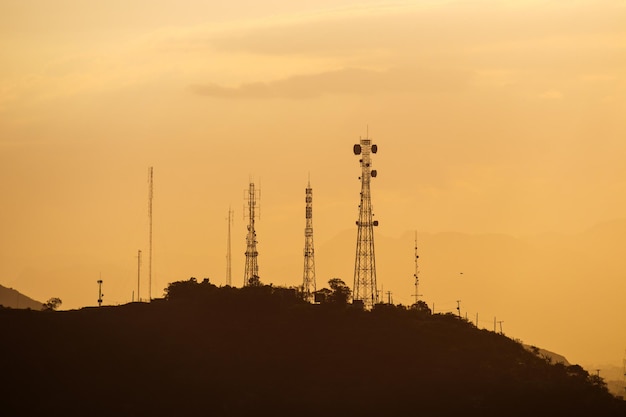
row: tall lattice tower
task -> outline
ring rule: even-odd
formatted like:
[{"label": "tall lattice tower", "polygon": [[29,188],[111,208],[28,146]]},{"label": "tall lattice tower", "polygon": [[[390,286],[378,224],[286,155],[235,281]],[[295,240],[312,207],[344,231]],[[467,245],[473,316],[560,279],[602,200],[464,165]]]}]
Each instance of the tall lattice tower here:
[{"label": "tall lattice tower", "polygon": [[373,144],[370,138],[361,138],[360,143],[353,146],[354,155],[360,155],[361,175],[361,188],[359,210],[359,218],[356,224],[358,229],[354,277],[353,302],[362,303],[366,309],[371,309],[378,301],[378,295],[376,281],[376,272],[373,228],[378,225],[378,221],[373,219],[370,186],[371,178],[377,177],[377,171],[372,169],[371,156],[377,152],[377,145]]},{"label": "tall lattice tower", "polygon": [[306,190],[306,196],[305,200],[306,204],[306,209],[305,213],[306,221],[305,234],[304,257],[303,290],[304,296],[307,301],[312,302],[316,288],[314,250],[313,236],[312,213],[312,189],[309,181]]},{"label": "tall lattice tower", "polygon": [[251,182],[246,193],[245,199],[247,203],[247,209],[244,210],[244,219],[246,216],[249,220],[249,223],[247,227],[248,231],[246,239],[247,245],[245,254],[246,256],[246,260],[243,286],[254,285],[259,285],[260,283],[258,271],[258,256],[256,235],[255,226],[255,222],[257,215],[258,201],[260,198],[260,191],[255,190],[255,185]]}]

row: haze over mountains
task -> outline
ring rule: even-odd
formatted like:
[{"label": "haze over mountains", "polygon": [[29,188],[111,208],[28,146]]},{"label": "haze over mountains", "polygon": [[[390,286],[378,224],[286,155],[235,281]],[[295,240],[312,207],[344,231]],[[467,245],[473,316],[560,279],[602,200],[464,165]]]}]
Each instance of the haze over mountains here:
[{"label": "haze over mountains", "polygon": [[27,296],[14,289],[5,287],[0,284],[0,306],[8,307],[13,308],[20,308],[25,309],[29,308],[35,310],[40,310],[42,307],[42,303],[38,301],[34,300]]},{"label": "haze over mountains", "polygon": [[65,416],[169,416],[177,415],[246,416],[347,416],[352,415],[521,416],[537,415],[622,417],[626,411],[626,402],[610,395],[602,379],[578,366],[548,361],[537,351],[496,332],[481,330],[451,314],[430,314],[427,307],[409,308],[379,304],[368,312],[347,303],[347,299],[332,291],[326,302],[314,306],[301,299],[296,291],[273,286],[221,287],[191,279],[177,282],[168,287],[167,298],[149,303],[133,303],[60,312],[19,310],[0,308],[0,333],[13,343],[0,343],[0,357],[9,358],[3,369],[6,381],[0,412],[12,416],[36,416],[60,413]]},{"label": "haze over mountains", "polygon": [[[573,235],[551,234],[517,237],[502,234],[428,233],[418,232],[418,243],[421,299],[437,312],[456,312],[458,299],[462,315],[474,322],[478,313],[479,327],[494,330],[494,317],[506,335],[563,355],[572,363],[621,365],[626,343],[626,318],[623,313],[623,296],[626,292],[626,284],[622,252],[626,245],[626,219],[617,219]],[[12,285],[24,293],[43,300],[54,296],[63,299],[63,309],[78,308],[85,305],[97,305],[96,271],[103,265],[68,266],[50,270],[33,267],[22,271]],[[382,291],[381,300],[407,305],[413,303],[414,231],[408,231],[399,237],[386,237],[383,221],[375,236],[378,284]],[[330,278],[339,277],[352,287],[356,230],[345,230],[330,240],[316,244],[317,288],[325,287]],[[302,256],[300,247],[267,248],[260,234],[259,255],[261,281],[277,285],[298,286],[302,278]],[[137,284],[133,262],[130,258],[126,265],[118,264],[105,265],[104,304],[119,304],[130,301]],[[161,297],[165,279],[169,282],[189,278],[189,276],[160,276],[158,285],[153,284],[153,297]],[[212,253],[208,256],[212,266],[201,271],[221,270],[225,260],[221,254]],[[200,272],[198,278],[209,277],[216,285],[224,285],[223,275]],[[81,298],[65,300],[69,285],[81,294]],[[236,271],[233,275],[233,286],[241,286]],[[233,261],[236,268],[241,261],[234,251]],[[144,292],[147,285],[144,271],[142,286]],[[200,248],[189,248],[200,256]]]},{"label": "haze over mountains", "polygon": [[[517,237],[499,234],[418,233],[418,244],[420,275],[420,294],[435,310],[456,312],[456,300],[460,300],[461,313],[474,322],[477,312],[480,327],[493,329],[494,317],[502,323],[504,332],[511,336],[562,354],[572,363],[608,363],[621,364],[626,344],[626,318],[623,312],[623,296],[626,292],[625,268],[623,264],[623,250],[626,246],[626,220],[622,219],[600,224],[576,235],[551,234]],[[413,269],[414,233],[407,232],[398,238],[389,238],[380,233],[376,236],[377,273],[384,292],[391,291],[394,303],[413,303]],[[317,254],[321,259],[326,254],[353,251],[355,234],[349,230],[322,247]],[[331,274],[351,279],[353,265],[338,263]],[[328,275],[328,268],[320,266],[318,277]]]}]

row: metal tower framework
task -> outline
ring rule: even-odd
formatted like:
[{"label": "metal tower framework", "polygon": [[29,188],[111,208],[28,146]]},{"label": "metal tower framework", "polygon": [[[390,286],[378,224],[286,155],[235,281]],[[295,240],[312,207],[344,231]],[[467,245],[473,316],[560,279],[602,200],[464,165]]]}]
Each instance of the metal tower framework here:
[{"label": "metal tower framework", "polygon": [[361,188],[359,210],[359,218],[356,224],[358,229],[357,238],[354,278],[353,302],[362,302],[366,309],[370,309],[378,302],[374,242],[374,226],[378,226],[378,221],[373,219],[370,186],[371,178],[377,177],[377,171],[372,169],[371,155],[377,153],[377,145],[373,144],[370,138],[360,138],[360,143],[353,146],[354,155],[360,155],[361,175]]},{"label": "metal tower framework", "polygon": [[245,199],[247,203],[247,210],[244,210],[244,219],[246,216],[249,220],[249,223],[247,227],[248,232],[246,238],[247,246],[245,254],[246,256],[246,260],[243,286],[256,285],[260,284],[258,269],[258,256],[256,235],[255,226],[255,221],[257,217],[258,200],[260,199],[260,191],[255,189],[255,185],[251,182],[247,191]]},{"label": "metal tower framework", "polygon": [[305,234],[304,257],[303,290],[305,300],[313,303],[314,295],[316,291],[315,266],[314,253],[312,215],[312,189],[309,181],[306,190],[306,199],[305,197],[306,207],[305,215],[306,221]]}]

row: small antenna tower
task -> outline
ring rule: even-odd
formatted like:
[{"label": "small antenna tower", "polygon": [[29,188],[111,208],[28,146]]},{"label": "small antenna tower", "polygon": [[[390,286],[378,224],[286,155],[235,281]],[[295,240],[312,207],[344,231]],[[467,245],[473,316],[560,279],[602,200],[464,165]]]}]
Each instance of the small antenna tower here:
[{"label": "small antenna tower", "polygon": [[315,266],[314,253],[313,232],[312,217],[312,190],[309,179],[307,187],[305,190],[306,196],[305,200],[306,204],[305,218],[306,218],[304,256],[303,290],[305,300],[310,302],[314,301],[314,294],[316,291]]},{"label": "small antenna tower", "polygon": [[137,272],[137,295],[138,301],[141,301],[140,292],[140,283],[141,265],[141,261],[142,251],[138,249],[138,253],[137,257],[138,261]]},{"label": "small antenna tower", "polygon": [[98,306],[100,307],[102,303],[103,300],[102,287],[103,280],[101,279],[100,279],[97,281],[99,289],[98,290]]},{"label": "small antenna tower", "polygon": [[149,185],[148,204],[149,226],[149,284],[148,282],[149,295],[148,300],[151,301],[152,271],[152,265],[153,243],[153,167],[149,167],[149,179],[148,177]]},{"label": "small antenna tower", "polygon": [[234,213],[233,209],[229,206],[228,217],[228,226],[227,247],[227,251],[226,258],[227,262],[226,269],[226,285],[231,286],[232,284],[232,267],[231,244],[231,226],[233,225],[234,217]]},{"label": "small antenna tower", "polygon": [[415,303],[416,305],[421,295],[418,291],[419,283],[419,273],[418,260],[419,256],[418,254],[417,235],[417,231],[415,231],[415,248],[414,246],[415,254],[414,252],[415,260],[415,264],[414,281],[415,291],[414,295],[415,299]]},{"label": "small antenna tower", "polygon": [[377,171],[371,168],[371,154],[377,153],[377,145],[373,144],[370,138],[360,138],[360,143],[353,145],[353,151],[355,155],[361,155],[360,163],[361,167],[361,188],[359,210],[359,218],[356,223],[358,229],[357,238],[354,279],[353,302],[362,302],[365,308],[370,309],[378,302],[378,295],[376,283],[376,276],[373,227],[378,225],[378,221],[373,219],[370,189],[370,181],[377,176]]},{"label": "small antenna tower", "polygon": [[250,182],[249,187],[244,198],[247,203],[247,210],[244,210],[244,219],[246,216],[249,220],[249,223],[247,227],[248,231],[246,238],[247,247],[245,252],[246,260],[244,275],[244,281],[243,286],[254,285],[259,285],[258,262],[258,256],[256,235],[255,226],[255,220],[258,215],[257,212],[258,204],[257,200],[260,200],[260,190],[255,190],[255,186],[253,182]]}]

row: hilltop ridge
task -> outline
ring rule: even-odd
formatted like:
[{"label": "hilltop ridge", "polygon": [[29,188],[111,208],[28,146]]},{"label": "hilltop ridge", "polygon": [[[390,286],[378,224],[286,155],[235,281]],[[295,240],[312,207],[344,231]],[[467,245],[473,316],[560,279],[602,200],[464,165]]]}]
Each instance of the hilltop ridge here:
[{"label": "hilltop ridge", "polygon": [[379,304],[370,312],[336,301],[314,306],[301,300],[295,289],[268,286],[233,288],[192,280],[170,285],[166,298],[148,303],[132,303],[115,307],[96,307],[54,312],[0,309],[0,332],[15,343],[1,345],[0,356],[10,359],[4,377],[9,383],[1,410],[11,415],[31,416],[50,412],[51,407],[65,415],[132,416],[210,415],[215,416],[268,415],[328,416],[357,415],[455,415],[459,413],[487,416],[535,414],[621,416],[626,412],[626,403],[610,396],[603,381],[576,365],[552,364],[504,335],[478,328],[451,314],[432,314],[426,309]]}]

